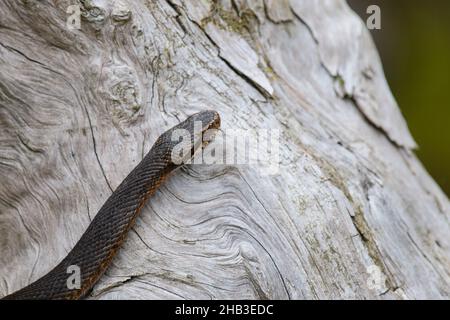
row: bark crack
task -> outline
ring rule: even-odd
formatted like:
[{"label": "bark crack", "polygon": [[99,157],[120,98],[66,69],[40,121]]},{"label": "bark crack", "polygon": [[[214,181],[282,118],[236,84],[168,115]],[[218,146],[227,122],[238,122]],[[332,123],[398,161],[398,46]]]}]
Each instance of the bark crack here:
[{"label": "bark crack", "polygon": [[44,64],[40,62],[29,57],[19,50],[10,46],[4,44],[0,42],[0,45],[7,49],[16,53],[20,55],[29,61],[30,61],[39,65],[47,69],[47,66]]},{"label": "bark crack", "polygon": [[[342,99],[351,101],[363,117],[365,121],[389,140],[392,144],[398,148],[403,148],[408,150],[408,148],[403,145],[399,142],[395,141],[385,129],[380,125],[371,120],[369,116],[365,113],[358,103],[354,96],[353,92],[348,92],[343,89]],[[318,48],[320,63],[323,68],[331,77],[339,82],[341,87],[344,88],[345,80],[339,72],[334,75],[326,66],[324,62],[320,53],[320,43],[318,39],[315,35],[311,26],[296,13],[291,6],[291,11],[296,19],[307,28],[313,40],[316,44]]]},{"label": "bark crack", "polygon": [[367,222],[364,217],[364,215],[360,208],[356,208],[354,216],[351,216],[351,220],[357,231],[361,239],[363,244],[367,250],[368,255],[369,255],[373,262],[382,272],[386,277],[386,285],[388,289],[387,291],[391,290],[393,291],[398,287],[394,285],[394,281],[391,274],[383,261],[382,255],[377,245],[373,235]]},{"label": "bark crack", "polygon": [[223,61],[231,70],[252,87],[256,89],[266,100],[271,98],[271,94],[268,92],[252,79],[243,73],[235,67],[227,60],[221,55],[221,49],[219,45],[215,42],[201,24],[200,24],[194,20],[190,19],[188,15],[183,15],[181,11],[176,4],[173,3],[169,0],[167,0],[168,4],[178,13],[177,23],[181,23],[178,16],[183,16],[193,23],[198,26],[198,27],[203,33],[214,47],[216,47],[218,51],[217,57]]},{"label": "bark crack", "polygon": [[[113,192],[113,190],[107,177],[104,170],[97,152],[96,146],[96,142],[94,133],[91,119],[88,111],[85,105],[84,107],[88,120],[92,137],[93,145],[95,156],[100,167],[103,176],[111,192]],[[61,76],[63,76],[62,75],[55,71],[50,69],[44,64],[40,62],[29,57],[19,50],[4,44],[0,42],[0,45],[11,51],[15,52],[31,62],[35,63],[52,72],[54,72]],[[19,136],[19,139],[24,146],[28,149],[33,152],[38,152],[36,149],[32,148]],[[69,85],[73,88],[70,84]]]},{"label": "bark crack", "polygon": [[92,122],[88,111],[86,106],[83,105],[83,107],[85,111],[87,116],[91,134],[92,138],[93,145],[93,149],[96,159],[101,171],[104,178],[109,189],[113,192],[113,190],[107,177],[104,170],[97,152],[96,141],[93,128]]}]

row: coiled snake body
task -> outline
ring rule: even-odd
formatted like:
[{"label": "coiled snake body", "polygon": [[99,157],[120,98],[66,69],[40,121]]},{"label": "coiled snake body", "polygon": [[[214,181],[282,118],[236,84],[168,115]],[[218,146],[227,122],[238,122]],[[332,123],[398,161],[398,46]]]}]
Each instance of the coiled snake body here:
[{"label": "coiled snake body", "polygon": [[[181,165],[173,162],[172,155],[173,148],[180,142],[173,141],[172,134],[175,130],[180,129],[189,133],[191,139],[189,159],[195,151],[207,142],[196,136],[199,132],[194,132],[194,125],[201,123],[201,136],[209,129],[218,129],[220,125],[220,117],[216,111],[203,111],[189,117],[184,121],[162,134],[145,157],[131,172],[116,189],[101,208],[73,249],[69,253],[55,268],[38,280],[22,289],[3,298],[7,299],[78,299],[87,295],[98,280],[104,273],[123,242],[145,202],[156,190],[169,173]],[[79,289],[69,289],[67,283],[69,266],[75,266],[79,267],[81,279]]]}]

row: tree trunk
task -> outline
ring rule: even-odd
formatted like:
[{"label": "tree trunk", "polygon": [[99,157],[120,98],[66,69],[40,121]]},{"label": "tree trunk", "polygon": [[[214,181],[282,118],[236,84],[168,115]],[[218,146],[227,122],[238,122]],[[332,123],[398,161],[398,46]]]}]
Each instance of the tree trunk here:
[{"label": "tree trunk", "polygon": [[[364,24],[343,1],[211,0],[24,1],[8,0],[0,2],[0,174],[0,296],[16,291],[49,271],[70,251],[108,196],[147,152],[159,134],[194,112],[212,108],[220,113],[225,137],[228,129],[269,129],[280,131],[280,162],[278,172],[269,172],[270,168],[242,164],[188,165],[168,179],[146,205],[120,251],[89,297],[95,299],[128,298],[180,298],[307,299],[374,298],[389,299],[450,298],[450,202],[414,156],[415,143],[385,80],[379,58]],[[81,10],[81,29],[69,29],[67,7],[79,3]]]}]

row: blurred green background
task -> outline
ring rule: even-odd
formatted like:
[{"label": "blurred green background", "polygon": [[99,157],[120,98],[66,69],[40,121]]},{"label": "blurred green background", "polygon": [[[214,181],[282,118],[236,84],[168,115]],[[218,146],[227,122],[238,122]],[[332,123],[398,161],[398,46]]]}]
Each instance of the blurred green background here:
[{"label": "blurred green background", "polygon": [[372,30],[371,32],[382,60],[386,77],[412,133],[419,146],[416,152],[423,164],[448,196],[450,195],[450,46],[450,1],[446,0],[348,0],[349,5],[366,21],[368,17],[366,10],[369,5],[378,5],[381,10],[381,30]]}]

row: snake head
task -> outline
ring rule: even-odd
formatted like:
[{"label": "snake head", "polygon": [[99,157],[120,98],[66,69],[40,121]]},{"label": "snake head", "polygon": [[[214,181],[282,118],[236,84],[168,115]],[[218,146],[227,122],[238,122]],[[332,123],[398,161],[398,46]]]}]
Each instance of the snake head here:
[{"label": "snake head", "polygon": [[219,129],[220,125],[220,117],[217,111],[212,110],[208,110],[197,113],[190,116],[185,120],[173,128],[185,129],[195,134],[200,134],[204,135],[208,130]]},{"label": "snake head", "polygon": [[220,115],[215,111],[211,110],[207,110],[192,115],[160,136],[154,146],[165,146],[164,150],[170,154],[170,161],[174,165],[178,166],[189,161],[199,149],[206,146],[214,137],[216,130],[220,128]]}]

